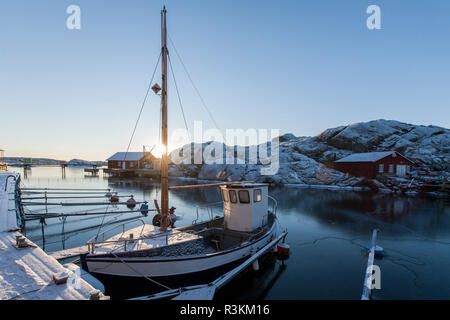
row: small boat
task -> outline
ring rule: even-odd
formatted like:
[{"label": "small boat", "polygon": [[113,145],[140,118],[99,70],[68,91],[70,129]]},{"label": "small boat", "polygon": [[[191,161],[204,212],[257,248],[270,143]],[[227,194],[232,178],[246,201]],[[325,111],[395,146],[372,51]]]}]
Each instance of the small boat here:
[{"label": "small boat", "polygon": [[[287,232],[282,230],[277,222],[276,213],[276,200],[268,195],[268,184],[249,182],[227,182],[203,185],[168,187],[168,177],[167,148],[164,148],[161,163],[161,210],[157,209],[161,218],[159,227],[142,222],[142,226],[126,231],[123,224],[121,233],[111,238],[105,240],[106,231],[87,242],[89,252],[80,256],[82,268],[92,274],[101,281],[118,288],[120,292],[132,289],[136,295],[136,289],[146,284],[146,293],[163,291],[169,289],[210,282],[236,267],[276,239],[274,247],[285,238]],[[201,222],[195,220],[192,225],[178,228],[170,227],[168,189],[211,187],[220,188],[223,207],[223,217],[210,217],[209,221]],[[162,41],[162,86],[154,85],[155,93],[161,89],[162,109],[162,144],[167,147],[167,47],[166,12],[165,8],[161,11]],[[269,209],[269,200],[272,205]]]},{"label": "small boat", "polygon": [[87,271],[103,282],[122,289],[146,282],[146,293],[210,282],[242,263],[276,238],[282,232],[276,222],[276,204],[272,209],[268,209],[268,184],[263,184],[242,182],[220,185],[223,201],[224,215],[205,222],[193,224],[189,226],[164,230],[148,224],[123,232],[109,239],[102,241],[94,239],[88,242],[88,254],[81,255],[81,266]]}]

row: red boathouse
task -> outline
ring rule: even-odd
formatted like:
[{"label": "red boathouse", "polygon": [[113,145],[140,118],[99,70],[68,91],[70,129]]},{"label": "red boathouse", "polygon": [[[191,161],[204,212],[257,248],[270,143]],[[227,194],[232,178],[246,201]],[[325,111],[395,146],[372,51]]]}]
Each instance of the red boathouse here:
[{"label": "red boathouse", "polygon": [[334,162],[334,168],[345,173],[356,176],[360,176],[372,179],[379,175],[389,175],[404,176],[412,170],[413,162],[396,151],[390,151],[386,152],[379,152],[359,153],[348,156]]},{"label": "red boathouse", "polygon": [[159,160],[153,156],[151,152],[118,152],[114,154],[114,155],[107,159],[108,163],[108,169],[121,169],[125,170],[132,169],[130,170],[137,169],[155,169],[156,165]]}]

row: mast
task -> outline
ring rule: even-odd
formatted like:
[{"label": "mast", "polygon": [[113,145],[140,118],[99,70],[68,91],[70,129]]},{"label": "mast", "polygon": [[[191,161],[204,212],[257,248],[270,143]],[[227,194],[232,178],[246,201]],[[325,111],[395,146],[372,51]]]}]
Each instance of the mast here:
[{"label": "mast", "polygon": [[161,51],[162,59],[162,92],[161,96],[162,100],[162,106],[161,110],[162,114],[162,142],[164,150],[163,149],[161,168],[161,216],[162,214],[161,228],[166,230],[168,223],[168,154],[167,156],[168,148],[167,115],[167,57],[168,53],[167,46],[167,39],[166,10],[165,5],[161,13],[161,41],[162,53]]}]

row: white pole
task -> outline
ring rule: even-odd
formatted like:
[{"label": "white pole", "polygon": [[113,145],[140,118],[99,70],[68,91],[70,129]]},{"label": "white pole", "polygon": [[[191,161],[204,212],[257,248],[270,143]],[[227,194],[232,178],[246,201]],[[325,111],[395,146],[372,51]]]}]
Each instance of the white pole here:
[{"label": "white pole", "polygon": [[375,250],[375,242],[377,233],[377,229],[374,229],[373,231],[371,245],[366,271],[365,278],[364,277],[363,292],[361,298],[361,300],[369,300],[371,292],[372,284],[370,280],[372,279],[373,269]]}]

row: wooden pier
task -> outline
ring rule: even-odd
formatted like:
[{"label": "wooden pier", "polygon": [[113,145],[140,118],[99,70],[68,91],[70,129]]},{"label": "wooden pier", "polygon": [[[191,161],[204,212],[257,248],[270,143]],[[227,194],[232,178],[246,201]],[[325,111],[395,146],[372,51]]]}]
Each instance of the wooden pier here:
[{"label": "wooden pier", "polygon": [[118,177],[135,177],[156,178],[160,178],[161,176],[161,171],[157,169],[119,169],[103,168],[103,173]]},{"label": "wooden pier", "polygon": [[59,260],[63,260],[65,259],[78,257],[82,254],[88,253],[88,245],[83,245],[85,246],[81,246],[69,249],[62,250],[50,253],[48,254],[52,257],[59,261]]},{"label": "wooden pier", "polygon": [[[0,300],[55,300],[60,299],[65,300],[104,299],[104,295],[72,271],[66,268],[19,232],[17,203],[15,198],[16,194],[16,186],[20,178],[19,174],[8,172],[0,172],[0,246],[1,250],[0,269]],[[8,179],[11,175],[15,179]]]},{"label": "wooden pier", "polygon": [[84,172],[89,173],[91,173],[92,177],[93,176],[99,175],[98,174],[100,170],[101,169],[95,168],[86,168],[85,167]]}]

